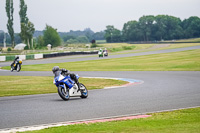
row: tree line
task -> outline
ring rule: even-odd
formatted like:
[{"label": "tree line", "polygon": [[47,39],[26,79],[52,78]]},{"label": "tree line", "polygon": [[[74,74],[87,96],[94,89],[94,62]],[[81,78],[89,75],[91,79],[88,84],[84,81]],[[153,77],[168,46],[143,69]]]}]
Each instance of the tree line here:
[{"label": "tree line", "polygon": [[[171,40],[180,39],[195,38],[200,37],[200,18],[195,16],[190,17],[182,21],[180,18],[172,16],[166,15],[156,15],[158,16],[149,15],[140,17],[138,21],[132,20],[125,23],[122,30],[117,29],[112,25],[108,25],[104,31],[94,33],[90,28],[86,28],[84,31],[80,31],[60,32],[56,32],[58,30],[46,24],[44,31],[35,31],[34,24],[28,19],[27,14],[27,6],[24,1],[25,0],[20,0],[20,11],[19,11],[21,31],[20,34],[14,33],[13,24],[13,15],[14,11],[13,4],[13,0],[6,0],[6,5],[5,7],[8,19],[7,26],[8,34],[0,32],[0,40],[2,43],[6,34],[6,40],[12,44],[12,47],[14,47],[16,43],[22,42],[27,44],[29,49],[39,48],[44,47],[48,44],[51,44],[53,47],[61,45],[61,43],[67,44],[80,43],[88,43],[94,40],[101,40],[105,39],[108,42],[124,42],[147,41],[152,41]],[[35,38],[33,41],[33,36]]]},{"label": "tree line", "polygon": [[181,19],[177,17],[166,15],[159,15],[155,16],[151,15],[146,15],[148,16],[143,16],[139,18],[139,21],[135,21],[135,20],[125,23],[122,30],[117,29],[112,25],[110,25],[106,26],[105,34],[105,38],[107,42],[124,42],[145,41],[152,41],[171,40],[180,39],[195,38],[200,37],[200,18],[196,16],[189,17],[188,19],[184,19],[182,22]]},{"label": "tree line", "polygon": [[[20,0],[20,6],[19,4],[20,9],[19,14],[20,18],[20,22],[21,32],[19,34],[20,37],[22,42],[26,43],[27,44],[29,49],[33,47],[33,43],[32,38],[35,31],[34,24],[28,19],[27,14],[27,6],[24,1],[25,0]],[[10,37],[10,40],[13,48],[15,45],[15,38],[16,34],[14,33],[13,24],[13,15],[14,11],[13,4],[13,0],[6,0],[6,5],[5,7],[8,19],[7,26],[8,33]]]}]

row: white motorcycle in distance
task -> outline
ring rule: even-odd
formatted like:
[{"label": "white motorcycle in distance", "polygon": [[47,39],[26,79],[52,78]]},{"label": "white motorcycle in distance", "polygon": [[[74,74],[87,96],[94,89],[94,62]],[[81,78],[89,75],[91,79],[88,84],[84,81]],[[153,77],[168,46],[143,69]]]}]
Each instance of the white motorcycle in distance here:
[{"label": "white motorcycle in distance", "polygon": [[104,57],[107,57],[108,56],[108,52],[105,48],[105,50],[103,50]]},{"label": "white motorcycle in distance", "polygon": [[100,59],[100,57],[103,57],[104,53],[103,55],[103,50],[101,48],[98,53]]}]

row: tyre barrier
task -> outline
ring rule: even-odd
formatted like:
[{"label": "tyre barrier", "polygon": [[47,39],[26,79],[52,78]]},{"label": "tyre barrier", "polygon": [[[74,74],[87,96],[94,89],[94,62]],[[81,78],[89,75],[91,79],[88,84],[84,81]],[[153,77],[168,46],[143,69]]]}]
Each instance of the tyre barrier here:
[{"label": "tyre barrier", "polygon": [[56,53],[47,54],[43,54],[43,58],[49,58],[62,56],[75,55],[81,55],[92,54],[96,54],[99,52],[97,51],[86,51],[84,52],[79,51],[75,52],[70,52]]},{"label": "tyre barrier", "polygon": [[14,60],[16,56],[20,56],[18,57],[23,60],[36,59],[49,58],[62,56],[75,55],[81,55],[92,54],[96,54],[99,52],[97,51],[82,51],[84,52],[80,51],[75,51],[77,52],[69,52],[57,53],[45,54],[41,54],[27,55],[16,55],[4,56],[0,56],[0,61],[12,61]]}]

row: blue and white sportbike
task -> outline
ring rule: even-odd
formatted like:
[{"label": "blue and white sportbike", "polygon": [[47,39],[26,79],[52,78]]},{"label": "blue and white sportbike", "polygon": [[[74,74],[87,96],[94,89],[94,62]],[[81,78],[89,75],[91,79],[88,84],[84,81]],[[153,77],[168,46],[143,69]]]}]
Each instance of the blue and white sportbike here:
[{"label": "blue and white sportbike", "polygon": [[[71,79],[70,75],[63,75],[60,73],[59,75],[55,75],[55,77],[53,83],[57,86],[58,90],[58,93],[60,97],[64,100],[69,100],[70,97],[78,97],[76,96],[83,98],[87,98],[88,96],[88,91],[86,87],[81,83],[79,83],[79,88],[78,85]],[[76,78],[79,79],[79,76],[77,75],[76,74]]]}]

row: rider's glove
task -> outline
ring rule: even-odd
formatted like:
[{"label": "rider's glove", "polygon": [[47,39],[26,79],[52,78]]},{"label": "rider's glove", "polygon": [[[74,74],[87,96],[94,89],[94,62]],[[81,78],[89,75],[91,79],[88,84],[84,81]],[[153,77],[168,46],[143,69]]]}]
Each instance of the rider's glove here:
[{"label": "rider's glove", "polygon": [[61,70],[62,72],[66,72],[69,71],[63,68]]}]

